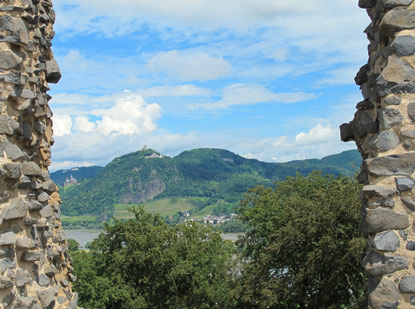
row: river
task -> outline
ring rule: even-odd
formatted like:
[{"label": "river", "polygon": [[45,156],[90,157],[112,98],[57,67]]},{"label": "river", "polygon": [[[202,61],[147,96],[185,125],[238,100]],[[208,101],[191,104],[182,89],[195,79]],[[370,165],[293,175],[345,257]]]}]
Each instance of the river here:
[{"label": "river", "polygon": [[[81,229],[72,230],[68,229],[65,229],[65,232],[68,238],[72,238],[76,240],[80,245],[83,249],[85,246],[88,242],[92,242],[103,230]],[[244,233],[225,233],[227,234],[222,234],[223,239],[230,240],[234,242],[237,240],[238,236],[242,235]]]}]

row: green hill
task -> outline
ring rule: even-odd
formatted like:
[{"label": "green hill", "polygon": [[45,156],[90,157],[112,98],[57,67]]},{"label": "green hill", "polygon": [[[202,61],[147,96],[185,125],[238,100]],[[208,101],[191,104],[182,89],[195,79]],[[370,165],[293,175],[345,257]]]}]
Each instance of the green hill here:
[{"label": "green hill", "polygon": [[79,182],[80,182],[86,179],[92,178],[98,171],[102,169],[102,167],[98,166],[91,166],[89,167],[78,167],[69,169],[61,170],[51,173],[51,178],[56,184],[60,185],[64,183],[66,179],[72,176]]},{"label": "green hill", "polygon": [[[123,205],[143,203],[149,201],[149,205],[159,205],[161,200],[171,203],[171,199],[194,197],[196,202],[192,201],[195,210],[202,214],[205,207],[211,212],[217,208],[221,210],[234,205],[240,200],[248,189],[256,185],[272,186],[276,180],[283,180],[288,176],[293,176],[298,172],[305,175],[315,170],[321,170],[326,173],[352,176],[361,162],[360,154],[356,151],[348,151],[321,159],[303,160],[281,163],[267,163],[252,159],[247,159],[226,150],[218,149],[197,149],[189,151],[185,151],[173,158],[162,156],[156,151],[149,149],[128,154],[115,159],[105,167],[99,170],[91,177],[78,184],[60,191],[63,203],[61,208],[63,214],[71,216],[90,215],[104,218],[114,213],[116,203]],[[190,205],[182,209],[187,211]]]}]

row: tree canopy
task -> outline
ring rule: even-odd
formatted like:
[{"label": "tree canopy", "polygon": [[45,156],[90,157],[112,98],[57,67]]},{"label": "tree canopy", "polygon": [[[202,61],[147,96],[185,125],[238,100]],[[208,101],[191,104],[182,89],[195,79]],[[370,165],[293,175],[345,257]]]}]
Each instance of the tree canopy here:
[{"label": "tree canopy", "polygon": [[239,308],[340,308],[344,306],[358,307],[365,302],[364,292],[365,278],[360,262],[365,246],[360,230],[360,216],[359,185],[351,178],[324,176],[320,173],[314,173],[307,176],[288,177],[286,181],[279,182],[275,189],[269,188],[257,187],[249,191],[241,206],[241,218],[247,225],[248,231],[239,242],[243,256],[241,267],[242,273],[233,294],[239,301]]},{"label": "tree canopy", "polygon": [[132,209],[136,218],[126,221],[116,221],[114,225],[107,225],[104,232],[92,243],[90,252],[80,251],[74,252],[75,275],[79,278],[74,287],[80,296],[80,305],[90,308],[229,308],[232,301],[229,296],[232,257],[235,253],[234,245],[229,241],[222,240],[221,236],[210,229],[193,224],[171,227],[162,221],[159,216],[144,212],[143,207]]},{"label": "tree canopy", "polygon": [[366,245],[360,233],[360,202],[358,198],[360,187],[355,180],[343,177],[325,176],[318,172],[305,176],[298,175],[277,183],[275,188],[255,187],[248,192],[240,207],[241,218],[248,231],[238,242],[239,254],[231,242],[223,240],[220,235],[209,228],[194,224],[167,225],[159,216],[146,213],[142,206],[132,209],[135,218],[124,221],[115,220],[114,224],[106,225],[105,230],[90,246],[90,251],[70,251],[74,259],[75,275],[79,278],[74,287],[80,296],[80,305],[86,308],[273,308],[356,308],[365,307],[365,287],[366,279],[359,262]]}]

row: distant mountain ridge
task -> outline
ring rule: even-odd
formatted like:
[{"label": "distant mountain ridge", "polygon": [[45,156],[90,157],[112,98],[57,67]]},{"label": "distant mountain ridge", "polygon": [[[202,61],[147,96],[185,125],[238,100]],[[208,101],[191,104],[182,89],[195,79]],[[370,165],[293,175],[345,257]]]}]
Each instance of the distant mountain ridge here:
[{"label": "distant mountain ridge", "polygon": [[[347,151],[320,159],[299,160],[283,163],[268,163],[253,159],[247,159],[227,150],[202,148],[183,152],[173,158],[161,154],[151,149],[138,151],[116,158],[105,167],[81,168],[84,176],[89,175],[77,185],[66,188],[60,192],[63,201],[62,212],[67,215],[81,215],[88,214],[95,215],[112,214],[115,204],[121,203],[126,204],[141,203],[155,198],[172,197],[204,197],[231,203],[235,203],[242,199],[245,192],[250,188],[256,185],[272,186],[277,180],[283,180],[288,176],[293,176],[297,173],[308,174],[316,170],[320,170],[328,174],[351,176],[355,173],[361,162],[361,155],[355,150]],[[55,181],[64,175],[70,175],[67,170],[52,173],[51,178]]]},{"label": "distant mountain ridge", "polygon": [[59,185],[63,184],[66,180],[68,177],[72,176],[79,182],[93,177],[97,172],[103,168],[104,167],[98,166],[91,166],[89,167],[76,167],[68,169],[60,170],[57,171],[50,174],[52,179],[55,183]]}]

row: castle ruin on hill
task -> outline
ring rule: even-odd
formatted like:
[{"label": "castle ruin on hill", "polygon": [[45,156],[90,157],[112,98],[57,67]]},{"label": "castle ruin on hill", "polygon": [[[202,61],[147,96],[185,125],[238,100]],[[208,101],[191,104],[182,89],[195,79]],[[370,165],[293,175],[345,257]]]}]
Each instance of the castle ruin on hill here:
[{"label": "castle ruin on hill", "polygon": [[0,308],[77,308],[77,295],[71,290],[71,281],[76,279],[71,273],[66,237],[60,221],[60,200],[56,186],[50,179],[48,168],[51,162],[52,128],[52,113],[48,105],[50,97],[47,93],[49,89],[48,83],[57,83],[60,78],[59,69],[51,51],[51,41],[54,35],[53,26],[55,16],[51,0],[0,0],[0,7]]},{"label": "castle ruin on hill", "polygon": [[361,87],[363,101],[357,104],[357,111],[351,123],[341,125],[341,140],[346,141],[354,140],[363,157],[363,161],[359,181],[364,185],[362,195],[363,232],[368,244],[368,252],[363,261],[364,266],[369,275],[368,290],[368,308],[413,308],[415,304],[415,204],[415,45],[415,2],[411,0],[359,0],[359,7],[366,9],[371,21],[365,32],[370,42],[368,48],[369,62],[361,68],[355,79],[356,83]]}]

